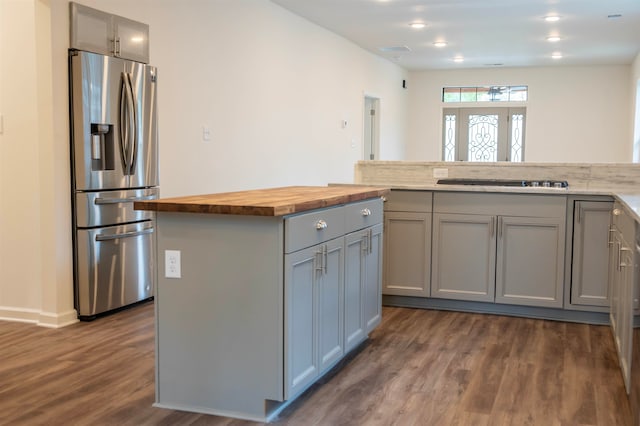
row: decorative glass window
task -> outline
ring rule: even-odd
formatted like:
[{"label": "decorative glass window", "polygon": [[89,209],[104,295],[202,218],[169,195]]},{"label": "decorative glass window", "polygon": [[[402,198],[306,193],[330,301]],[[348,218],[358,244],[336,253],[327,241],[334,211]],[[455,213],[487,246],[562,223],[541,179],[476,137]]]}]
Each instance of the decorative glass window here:
[{"label": "decorative glass window", "polygon": [[521,85],[519,86],[489,86],[467,87],[447,87],[443,88],[442,97],[442,101],[446,103],[467,102],[516,102],[527,101],[528,93],[528,86]]},{"label": "decorative glass window", "polygon": [[443,112],[443,161],[495,162],[502,161],[520,162],[524,161],[524,140],[525,108],[446,108]]}]

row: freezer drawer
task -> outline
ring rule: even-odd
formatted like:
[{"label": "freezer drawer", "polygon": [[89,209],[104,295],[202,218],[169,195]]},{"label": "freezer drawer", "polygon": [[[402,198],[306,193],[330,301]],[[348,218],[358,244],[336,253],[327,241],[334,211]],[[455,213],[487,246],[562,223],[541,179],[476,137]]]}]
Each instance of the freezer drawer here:
[{"label": "freezer drawer", "polygon": [[76,271],[76,287],[75,292],[76,308],[81,319],[131,304],[153,296],[155,279],[155,232],[153,220],[139,223],[101,228],[77,230]]},{"label": "freezer drawer", "polygon": [[76,222],[76,227],[80,228],[112,225],[145,220],[154,219],[154,212],[146,211],[138,211],[134,210],[133,205],[134,201],[157,199],[159,192],[159,188],[149,188],[146,189],[92,192],[80,192],[75,194]]}]

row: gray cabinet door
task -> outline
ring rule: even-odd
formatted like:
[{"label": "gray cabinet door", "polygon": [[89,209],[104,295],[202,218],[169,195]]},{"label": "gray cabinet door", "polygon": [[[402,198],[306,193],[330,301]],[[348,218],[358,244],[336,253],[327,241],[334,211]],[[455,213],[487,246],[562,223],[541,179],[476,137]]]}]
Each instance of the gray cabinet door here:
[{"label": "gray cabinet door", "polygon": [[329,368],[344,355],[344,314],[344,238],[338,238],[321,245],[320,256],[324,258],[318,268],[319,279],[317,281],[317,327],[320,373]]},{"label": "gray cabinet door", "polygon": [[383,226],[380,224],[369,228],[367,249],[364,253],[364,275],[363,288],[364,292],[363,299],[363,306],[365,333],[367,334],[380,324],[382,315],[381,285],[382,277],[383,251]]},{"label": "gray cabinet door", "polygon": [[351,350],[366,338],[367,334],[375,328],[381,321],[381,295],[383,239],[382,232],[382,223],[369,228],[349,234],[345,238],[345,352]]},{"label": "gray cabinet door", "polygon": [[608,246],[610,218],[613,203],[608,201],[576,201],[574,208],[573,243],[572,258],[571,293],[571,304],[608,307],[609,303],[608,276]]},{"label": "gray cabinet door", "polygon": [[345,313],[344,317],[345,329],[345,351],[349,351],[365,339],[366,335],[364,324],[363,299],[364,292],[363,285],[365,278],[365,273],[363,265],[363,253],[366,248],[366,242],[367,230],[356,232],[349,234],[345,237]]},{"label": "gray cabinet door", "polygon": [[385,211],[384,229],[384,268],[382,293],[389,295],[428,297],[430,295],[429,288],[431,248],[431,213],[411,212]]},{"label": "gray cabinet door", "polygon": [[502,303],[561,308],[563,305],[563,288],[565,235],[564,231],[565,221],[560,218],[520,217],[498,216],[498,232],[496,274],[496,303]]},{"label": "gray cabinet door", "polygon": [[336,239],[285,255],[285,323],[286,327],[285,340],[285,399],[295,396],[313,382],[321,373],[335,364],[344,355],[344,237]]},{"label": "gray cabinet door", "polygon": [[138,22],[119,16],[113,16],[113,29],[115,36],[117,50],[116,55],[123,58],[145,63],[149,63],[149,25]]},{"label": "gray cabinet door", "polygon": [[493,302],[495,293],[495,267],[496,251],[495,216],[487,215],[474,215],[439,213],[433,213],[433,245],[431,291],[431,297]]},{"label": "gray cabinet door", "polygon": [[289,399],[304,389],[315,380],[319,373],[319,365],[316,328],[317,322],[317,282],[320,276],[317,270],[320,266],[321,250],[318,245],[289,254],[285,256],[285,316],[284,323],[286,328],[285,337],[285,399]]}]

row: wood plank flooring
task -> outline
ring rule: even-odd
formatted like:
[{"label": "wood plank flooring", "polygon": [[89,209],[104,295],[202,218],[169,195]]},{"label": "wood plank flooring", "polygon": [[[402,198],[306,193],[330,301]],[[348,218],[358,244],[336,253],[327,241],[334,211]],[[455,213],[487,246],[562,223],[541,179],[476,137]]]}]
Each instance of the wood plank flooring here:
[{"label": "wood plank flooring", "polygon": [[[294,425],[628,425],[630,415],[611,335],[607,327],[478,314],[384,307],[382,325],[372,333],[369,340],[338,369],[331,372],[283,412],[275,424]],[[57,331],[32,325],[0,321],[0,425],[252,425],[256,423],[205,415],[154,408],[154,349],[153,304],[147,303],[89,323],[80,323]]]}]

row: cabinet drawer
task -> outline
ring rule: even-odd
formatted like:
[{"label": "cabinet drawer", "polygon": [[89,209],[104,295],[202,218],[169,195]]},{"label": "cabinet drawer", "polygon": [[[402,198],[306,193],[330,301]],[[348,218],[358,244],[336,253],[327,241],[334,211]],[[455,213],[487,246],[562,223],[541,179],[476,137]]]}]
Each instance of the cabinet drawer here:
[{"label": "cabinet drawer", "polygon": [[289,253],[345,235],[345,206],[316,210],[310,212],[292,216],[285,217],[285,252]]},{"label": "cabinet drawer", "polygon": [[387,200],[384,205],[384,210],[389,211],[423,212],[432,212],[432,204],[433,192],[414,190],[391,190],[387,196]]},{"label": "cabinet drawer", "polygon": [[345,206],[346,216],[346,233],[348,233],[381,223],[383,219],[383,201],[379,198],[349,204]]}]

